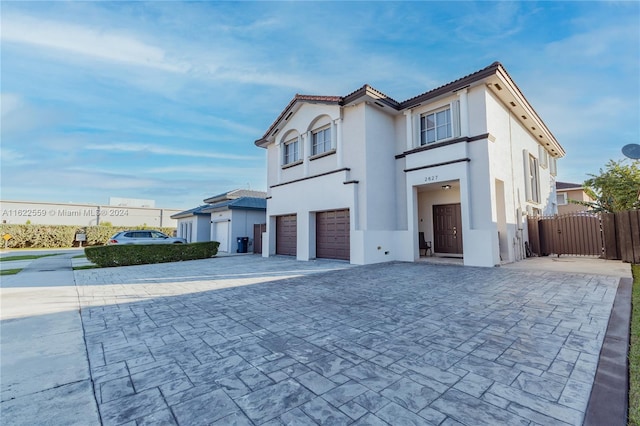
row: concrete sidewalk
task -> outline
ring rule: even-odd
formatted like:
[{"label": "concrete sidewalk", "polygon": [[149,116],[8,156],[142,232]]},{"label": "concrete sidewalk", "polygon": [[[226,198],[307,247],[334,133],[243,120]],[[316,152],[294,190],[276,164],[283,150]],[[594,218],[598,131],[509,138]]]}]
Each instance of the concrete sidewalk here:
[{"label": "concrete sidewalk", "polygon": [[0,323],[1,363],[0,367],[1,385],[0,422],[9,425],[61,424],[70,425],[101,425],[93,391],[73,271],[71,258],[78,253],[74,251],[56,256],[39,258],[28,263],[19,274],[2,277],[0,284],[1,304]]},{"label": "concrete sidewalk", "polygon": [[528,258],[518,262],[501,265],[501,267],[514,270],[519,270],[542,273],[547,272],[555,272],[600,275],[613,276],[621,278],[632,278],[630,263],[625,263],[618,260],[609,260],[588,256],[568,256],[564,255],[559,257],[555,256],[549,256]]}]

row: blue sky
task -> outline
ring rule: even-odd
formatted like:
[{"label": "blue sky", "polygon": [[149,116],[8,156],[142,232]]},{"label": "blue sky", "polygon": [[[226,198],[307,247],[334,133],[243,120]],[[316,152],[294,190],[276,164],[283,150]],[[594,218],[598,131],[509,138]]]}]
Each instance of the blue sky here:
[{"label": "blue sky", "polygon": [[611,159],[622,159],[621,146],[640,142],[640,6],[638,2],[183,2],[1,2],[1,198],[5,200],[106,203],[110,197],[154,199],[158,207],[189,208],[201,204],[203,198],[235,188],[266,189],[266,151],[253,145],[295,94],[345,95],[367,83],[400,102],[500,60],[568,154],[558,164],[559,181],[581,182]]}]

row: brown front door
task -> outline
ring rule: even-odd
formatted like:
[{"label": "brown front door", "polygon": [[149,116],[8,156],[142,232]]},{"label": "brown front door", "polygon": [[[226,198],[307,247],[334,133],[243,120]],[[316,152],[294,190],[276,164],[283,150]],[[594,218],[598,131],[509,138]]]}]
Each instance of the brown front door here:
[{"label": "brown front door", "polygon": [[266,224],[254,224],[254,232],[253,230],[254,238],[254,246],[253,246],[255,255],[256,254],[261,254],[262,252],[262,233],[267,231],[266,230]]},{"label": "brown front door", "polygon": [[434,252],[438,253],[463,254],[462,236],[461,213],[460,204],[449,204],[447,205],[433,205],[434,229]]},{"label": "brown front door", "polygon": [[316,213],[316,258],[324,258],[350,260],[350,228],[349,209],[337,210],[321,212]]},{"label": "brown front door", "polygon": [[291,215],[278,216],[276,219],[276,254],[296,256],[297,252],[297,218],[295,214]]}]

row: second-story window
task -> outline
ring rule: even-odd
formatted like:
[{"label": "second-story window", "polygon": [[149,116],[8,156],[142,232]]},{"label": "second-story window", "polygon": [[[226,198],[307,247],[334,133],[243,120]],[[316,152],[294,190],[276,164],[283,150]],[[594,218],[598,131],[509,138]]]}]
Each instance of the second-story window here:
[{"label": "second-story window", "polygon": [[444,109],[423,115],[420,118],[420,141],[421,145],[432,143],[447,139],[452,137],[452,128],[451,109],[449,106]]},{"label": "second-story window", "polygon": [[283,164],[286,165],[298,161],[299,159],[298,138],[285,142],[284,147],[284,151]]},{"label": "second-story window", "polygon": [[539,173],[538,169],[539,165],[537,159],[531,155],[529,155],[529,173],[528,177],[530,184],[530,200],[536,203],[540,203],[540,192]]},{"label": "second-story window", "polygon": [[328,127],[317,131],[312,134],[312,155],[320,154],[331,150],[331,129],[332,128]]}]

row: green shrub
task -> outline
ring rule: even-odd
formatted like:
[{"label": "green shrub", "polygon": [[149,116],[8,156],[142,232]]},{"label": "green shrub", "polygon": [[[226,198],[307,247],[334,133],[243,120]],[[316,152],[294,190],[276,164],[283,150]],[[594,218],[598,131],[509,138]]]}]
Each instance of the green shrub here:
[{"label": "green shrub", "polygon": [[[0,224],[0,235],[9,234],[13,237],[7,243],[7,248],[65,248],[74,246],[75,233],[86,233],[86,246],[100,245],[105,244],[109,238],[118,232],[130,229],[143,229],[143,226],[133,227],[122,227],[124,226],[113,227],[101,225],[95,226],[55,225],[19,224]],[[156,228],[166,234],[171,235],[175,228],[163,227],[165,228]]]},{"label": "green shrub", "polygon": [[10,248],[58,248],[71,247],[73,243],[77,226],[62,226],[23,224],[2,224],[0,227],[0,235],[10,234],[12,238],[8,240],[7,247]]},{"label": "green shrub", "polygon": [[205,242],[185,244],[129,245],[110,245],[91,247],[85,248],[85,253],[88,260],[102,267],[124,266],[133,265],[161,263],[209,258],[217,254],[219,242]]}]

